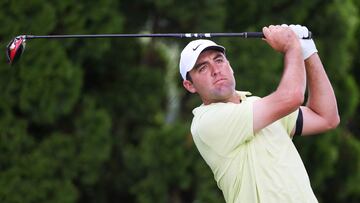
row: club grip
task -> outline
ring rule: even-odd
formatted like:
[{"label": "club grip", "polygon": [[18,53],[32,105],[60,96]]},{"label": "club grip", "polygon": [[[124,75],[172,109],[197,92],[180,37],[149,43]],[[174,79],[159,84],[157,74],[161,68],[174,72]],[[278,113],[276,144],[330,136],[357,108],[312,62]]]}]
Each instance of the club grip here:
[{"label": "club grip", "polygon": [[243,37],[248,38],[265,38],[264,34],[261,32],[245,32],[245,36]]}]

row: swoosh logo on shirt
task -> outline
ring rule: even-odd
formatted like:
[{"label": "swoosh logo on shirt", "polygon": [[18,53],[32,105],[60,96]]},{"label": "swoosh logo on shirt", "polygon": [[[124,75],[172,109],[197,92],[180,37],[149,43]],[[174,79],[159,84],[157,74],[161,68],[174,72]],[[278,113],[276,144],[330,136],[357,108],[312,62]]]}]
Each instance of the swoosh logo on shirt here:
[{"label": "swoosh logo on shirt", "polygon": [[197,45],[194,49],[193,47],[193,51],[197,51],[195,50],[202,44]]}]

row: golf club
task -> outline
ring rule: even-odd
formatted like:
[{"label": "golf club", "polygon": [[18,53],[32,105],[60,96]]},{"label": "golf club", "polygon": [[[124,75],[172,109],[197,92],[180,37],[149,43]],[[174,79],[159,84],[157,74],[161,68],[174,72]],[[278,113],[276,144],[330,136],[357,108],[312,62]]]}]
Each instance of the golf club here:
[{"label": "golf club", "polygon": [[[164,38],[202,38],[225,37],[229,37],[252,38],[264,38],[263,32],[242,32],[240,33],[170,33],[148,34],[99,34],[77,35],[20,35],[14,38],[7,46],[7,51],[6,51],[8,62],[9,64],[13,64],[17,62],[21,56],[25,49],[26,40],[35,39],[51,39],[74,38],[141,38],[150,37],[155,38],[153,37]],[[307,37],[302,39],[311,39],[312,37],[310,30]]]}]

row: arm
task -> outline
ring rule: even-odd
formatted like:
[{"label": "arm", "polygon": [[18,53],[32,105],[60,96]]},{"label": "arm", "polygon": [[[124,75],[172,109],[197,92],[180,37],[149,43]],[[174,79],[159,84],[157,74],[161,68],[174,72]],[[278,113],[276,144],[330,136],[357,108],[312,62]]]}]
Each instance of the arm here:
[{"label": "arm", "polygon": [[297,109],[303,102],[306,83],[306,79],[304,63],[302,56],[302,52],[299,40],[293,31],[288,28],[286,28],[279,26],[271,26],[268,28],[263,28],[263,32],[266,38],[265,40],[271,47],[280,52],[284,53],[284,71],[280,82],[275,92],[253,103],[253,127],[254,133],[258,131],[277,120],[289,114]]},{"label": "arm", "polygon": [[307,78],[308,80],[308,98],[306,106],[301,107],[303,114],[304,121],[303,126],[303,135],[307,135],[319,133],[335,128],[339,124],[340,120],[338,113],[336,98],[331,84],[324,69],[320,58],[317,53],[315,53],[305,60]]},{"label": "arm", "polygon": [[[303,113],[303,127],[302,129],[303,135],[307,135],[319,133],[334,128],[339,124],[340,120],[337,107],[336,98],[333,89],[325,71],[319,56],[314,42],[311,38],[310,40],[300,40],[306,71],[308,83],[308,100],[306,106],[302,106],[301,109]],[[304,26],[298,25],[282,26],[289,27],[297,34],[299,38],[307,37],[308,33],[308,29]]]}]

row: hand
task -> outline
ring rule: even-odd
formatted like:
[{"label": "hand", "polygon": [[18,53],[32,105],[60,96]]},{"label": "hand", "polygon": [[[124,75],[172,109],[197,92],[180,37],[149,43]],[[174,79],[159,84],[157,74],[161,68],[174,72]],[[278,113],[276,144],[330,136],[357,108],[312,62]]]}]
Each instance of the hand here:
[{"label": "hand", "polygon": [[271,47],[277,51],[284,53],[291,49],[296,48],[300,50],[301,47],[297,36],[294,31],[288,27],[286,27],[278,25],[270,25],[269,27],[265,27],[263,28],[263,32],[265,37],[264,39]]},{"label": "hand", "polygon": [[309,32],[307,28],[307,27],[299,25],[292,25],[294,24],[288,25],[284,24],[280,26],[287,27],[288,27],[292,29],[300,39],[300,43],[302,48],[303,55],[303,59],[305,60],[311,56],[314,53],[318,52],[318,50],[316,48],[314,41],[311,39],[303,39],[301,38],[308,37]]}]

